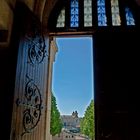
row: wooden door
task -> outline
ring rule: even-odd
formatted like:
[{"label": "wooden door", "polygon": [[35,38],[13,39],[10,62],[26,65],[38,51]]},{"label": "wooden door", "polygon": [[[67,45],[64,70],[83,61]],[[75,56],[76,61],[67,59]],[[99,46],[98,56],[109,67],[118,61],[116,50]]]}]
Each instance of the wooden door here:
[{"label": "wooden door", "polygon": [[12,122],[11,129],[11,134],[10,139],[13,140],[44,140],[45,138],[46,123],[47,99],[47,87],[48,65],[48,57],[49,39],[43,37],[41,28],[41,24],[40,24],[38,19],[34,17],[31,13],[26,12],[25,16],[23,17],[25,22],[21,24],[21,28],[23,28],[21,31],[21,35],[19,43],[18,57],[17,62],[16,76],[15,85],[14,97],[13,106]]},{"label": "wooden door", "polygon": [[[139,103],[136,90],[138,91],[137,87],[136,82],[138,78],[138,61],[140,60],[138,52],[138,43],[137,30],[126,30],[122,28],[121,30],[101,32],[97,33],[94,39],[95,46],[94,47],[94,71],[95,85],[96,109],[95,116],[96,114],[96,139],[103,140],[120,140],[137,139],[138,135],[136,134],[139,123],[138,119],[139,115],[134,115],[138,109],[138,103]],[[127,133],[130,131],[132,133]],[[130,115],[128,115],[128,111]]]}]

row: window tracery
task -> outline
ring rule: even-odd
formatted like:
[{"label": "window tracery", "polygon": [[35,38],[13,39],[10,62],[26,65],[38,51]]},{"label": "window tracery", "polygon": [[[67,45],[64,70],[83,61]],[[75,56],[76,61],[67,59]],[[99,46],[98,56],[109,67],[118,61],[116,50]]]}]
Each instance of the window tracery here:
[{"label": "window tracery", "polygon": [[[71,28],[80,28],[79,23],[83,23],[82,27],[86,27],[84,28],[91,27],[90,28],[94,26],[93,23],[93,21],[96,15],[97,22],[97,26],[108,26],[107,21],[106,8],[109,6],[106,6],[106,0],[96,0],[98,1],[92,0],[70,0],[68,4],[70,4],[71,5],[66,7],[70,7],[68,17],[66,17],[66,13],[67,11],[65,7],[62,9],[58,17],[56,25],[56,28],[62,28],[66,27]],[[119,1],[117,0],[110,0],[110,9],[111,15],[110,19],[112,19],[112,26],[121,26],[121,21],[124,19],[121,19],[119,5]],[[135,24],[135,20],[133,14],[128,6],[124,8],[125,16],[126,26],[134,26]],[[65,24],[69,22],[69,26]],[[65,21],[69,18],[68,22]],[[95,3],[96,7],[94,5],[94,9],[93,6]],[[80,2],[82,2],[82,7]],[[79,9],[82,8],[84,9],[82,10]],[[82,11],[84,13],[82,14],[81,11]],[[95,13],[92,12],[96,11],[95,12]],[[84,15],[82,16],[80,15]],[[81,22],[82,21],[84,22]]]}]

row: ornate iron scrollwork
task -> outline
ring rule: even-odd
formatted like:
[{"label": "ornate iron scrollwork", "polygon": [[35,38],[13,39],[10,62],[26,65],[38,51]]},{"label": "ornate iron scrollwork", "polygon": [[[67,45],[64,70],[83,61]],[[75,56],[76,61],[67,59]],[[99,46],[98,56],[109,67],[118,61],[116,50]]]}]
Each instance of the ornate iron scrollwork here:
[{"label": "ornate iron scrollwork", "polygon": [[28,55],[30,62],[30,63],[34,64],[38,64],[42,62],[43,61],[46,54],[46,49],[45,51],[46,46],[45,48],[45,42],[43,37],[41,36],[35,36],[35,38],[32,38],[30,39],[28,47],[29,47],[28,51]]},{"label": "ornate iron scrollwork", "polygon": [[28,80],[30,81],[26,84],[24,98],[25,99],[21,100],[18,98],[16,101],[17,106],[21,105],[26,108],[25,109],[23,112],[23,127],[25,131],[21,134],[22,136],[26,133],[29,133],[33,131],[33,130],[37,125],[40,119],[41,115],[42,103],[40,91],[37,86],[37,85],[34,84],[33,80]]},{"label": "ornate iron scrollwork", "polygon": [[28,32],[27,30],[25,36],[28,41],[27,40],[28,44],[28,53],[29,63],[33,64],[37,64],[41,63],[44,59],[46,55],[46,48],[44,36],[43,36],[41,27],[41,23],[39,23],[36,19],[32,19],[32,21],[29,27]]}]

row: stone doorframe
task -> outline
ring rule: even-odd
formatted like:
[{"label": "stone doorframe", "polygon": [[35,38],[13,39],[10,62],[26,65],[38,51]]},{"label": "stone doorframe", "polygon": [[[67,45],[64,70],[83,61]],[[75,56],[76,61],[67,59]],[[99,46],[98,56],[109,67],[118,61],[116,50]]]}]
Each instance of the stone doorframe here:
[{"label": "stone doorframe", "polygon": [[47,112],[46,125],[46,140],[51,140],[52,138],[51,134],[50,133],[50,128],[51,112],[51,100],[52,84],[52,79],[53,67],[53,63],[55,60],[55,56],[57,51],[58,53],[58,48],[57,46],[55,37],[51,37],[53,38],[50,38],[49,54],[49,58],[48,69],[48,81],[47,96],[47,102],[46,107],[47,105],[47,110],[46,114]]}]

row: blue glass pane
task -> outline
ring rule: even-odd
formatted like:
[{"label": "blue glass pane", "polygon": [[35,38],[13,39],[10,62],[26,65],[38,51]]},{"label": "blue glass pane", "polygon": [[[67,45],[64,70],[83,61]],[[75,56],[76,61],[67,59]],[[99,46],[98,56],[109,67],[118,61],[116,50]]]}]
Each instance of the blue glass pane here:
[{"label": "blue glass pane", "polygon": [[105,0],[97,0],[97,6],[98,20],[98,26],[107,26],[107,20],[105,8]]},{"label": "blue glass pane", "polygon": [[71,4],[70,17],[70,26],[73,27],[78,27],[79,25],[79,5],[78,0],[71,0]]},{"label": "blue glass pane", "polygon": [[125,8],[126,18],[126,24],[129,25],[135,25],[135,21],[132,13],[128,7]]}]

